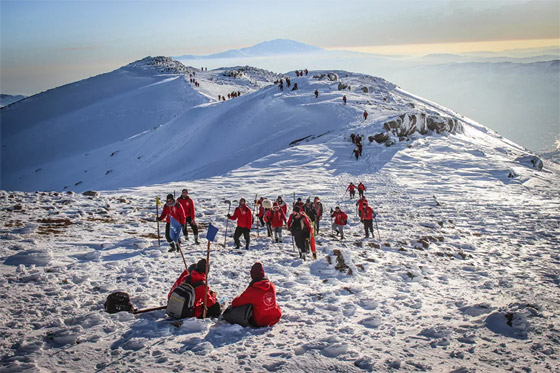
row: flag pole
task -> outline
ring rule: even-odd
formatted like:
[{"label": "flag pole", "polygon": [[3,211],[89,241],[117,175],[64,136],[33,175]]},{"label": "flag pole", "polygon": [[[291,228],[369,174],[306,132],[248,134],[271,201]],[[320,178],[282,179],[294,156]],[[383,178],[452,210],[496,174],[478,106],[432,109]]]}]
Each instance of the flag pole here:
[{"label": "flag pole", "polygon": [[159,219],[159,209],[160,201],[158,196],[156,196],[156,217],[157,231],[158,247],[161,246],[160,241],[160,227],[158,217]]},{"label": "flag pole", "polygon": [[203,309],[203,313],[202,318],[206,318],[207,310],[207,304],[208,284],[209,263],[210,249],[210,240],[208,240],[207,250],[206,265],[205,273],[206,277],[204,295]]},{"label": "flag pole", "polygon": [[178,239],[177,243],[177,247],[182,257],[183,263],[184,261],[185,269],[189,270],[188,269],[188,267],[184,256],[182,250],[180,246],[180,243]]}]

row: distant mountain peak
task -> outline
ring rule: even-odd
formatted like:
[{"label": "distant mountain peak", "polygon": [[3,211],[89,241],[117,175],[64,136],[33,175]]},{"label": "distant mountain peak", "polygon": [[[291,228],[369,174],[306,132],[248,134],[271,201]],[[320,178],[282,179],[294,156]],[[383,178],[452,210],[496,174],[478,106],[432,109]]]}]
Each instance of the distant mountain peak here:
[{"label": "distant mountain peak", "polygon": [[203,56],[187,55],[180,56],[175,58],[184,59],[220,58],[264,57],[268,56],[285,55],[310,54],[317,53],[326,53],[327,51],[322,48],[306,44],[298,41],[287,39],[273,39],[275,40],[265,41],[252,46],[239,49],[235,49],[215,54]]}]

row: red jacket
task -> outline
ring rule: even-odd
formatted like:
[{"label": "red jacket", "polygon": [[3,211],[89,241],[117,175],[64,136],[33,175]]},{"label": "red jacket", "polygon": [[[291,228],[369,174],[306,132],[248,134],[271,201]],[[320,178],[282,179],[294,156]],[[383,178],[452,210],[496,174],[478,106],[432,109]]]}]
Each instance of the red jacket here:
[{"label": "red jacket", "polygon": [[260,281],[252,283],[243,293],[232,301],[231,306],[235,307],[249,304],[253,304],[253,318],[257,326],[262,327],[271,326],[277,323],[280,319],[282,315],[281,310],[276,301],[276,292],[275,285],[266,278]]},{"label": "red jacket", "polygon": [[183,208],[180,203],[176,202],[172,205],[166,204],[164,205],[160,219],[162,222],[165,218],[167,223],[171,223],[170,222],[169,214],[182,225],[186,224],[186,219],[185,212]]},{"label": "red jacket", "polygon": [[194,225],[195,215],[195,210],[194,201],[189,197],[184,198],[181,196],[177,198],[177,202],[179,202],[183,208],[185,212],[185,216],[187,217],[191,217],[191,221]]},{"label": "red jacket", "polygon": [[[200,273],[194,270],[190,274],[190,281],[191,285],[193,285],[202,282],[202,284],[198,285],[195,289],[195,300],[194,298],[195,311],[194,316],[198,318],[202,317],[203,312],[204,298],[204,291],[205,287],[206,277],[205,273]],[[169,294],[168,295],[168,299],[175,288],[180,285],[187,280],[189,275],[187,270],[185,270],[178,279],[173,286]],[[207,294],[207,303],[206,307],[209,308],[216,303],[216,297],[212,293],[208,287]]]},{"label": "red jacket", "polygon": [[[280,203],[278,203],[280,208],[284,213],[286,216],[287,212],[287,206],[285,202],[283,201]],[[278,202],[277,200],[276,202]]]},{"label": "red jacket", "polygon": [[365,185],[361,183],[360,183],[357,188],[359,189],[357,190],[365,191],[366,189]]},{"label": "red jacket", "polygon": [[279,209],[278,211],[271,210],[267,212],[267,213],[264,218],[265,221],[271,223],[272,227],[277,228],[282,227],[284,222],[286,222],[286,218],[284,213],[283,211]]},{"label": "red jacket", "polygon": [[174,289],[176,288],[184,282],[189,274],[188,270],[184,270],[172,287],[168,294],[168,299],[169,299]]},{"label": "red jacket", "polygon": [[263,217],[265,213],[264,209],[262,205],[262,203],[264,199],[264,197],[262,197],[257,201],[257,205],[259,209],[258,212],[258,217]]},{"label": "red jacket", "polygon": [[[301,226],[301,230],[304,231],[304,228],[307,228],[307,232],[311,232],[311,225],[307,216],[303,215],[300,221],[303,222],[303,225]],[[294,221],[294,214],[292,213],[289,218],[288,221],[287,226],[288,224],[288,228],[291,228]]]},{"label": "red jacket", "polygon": [[316,212],[316,219],[320,219],[322,217],[323,211],[323,207],[321,202],[314,202],[313,204],[315,208]]},{"label": "red jacket", "polygon": [[348,219],[347,214],[341,210],[337,213],[336,211],[330,216],[335,218],[334,223],[338,225],[345,225]]},{"label": "red jacket", "polygon": [[354,184],[350,184],[347,189],[348,190],[351,192],[353,192],[355,190],[355,186]]},{"label": "red jacket", "polygon": [[251,229],[253,220],[252,217],[252,212],[246,205],[242,208],[243,207],[238,207],[236,208],[234,214],[229,218],[232,220],[238,220],[237,225],[238,227]]},{"label": "red jacket", "polygon": [[372,220],[373,218],[373,209],[370,207],[369,206],[362,208],[360,211],[360,216],[362,220]]},{"label": "red jacket", "polygon": [[356,203],[358,207],[359,211],[361,211],[363,209],[364,205],[364,203],[367,203],[367,199],[359,199],[357,203]]}]

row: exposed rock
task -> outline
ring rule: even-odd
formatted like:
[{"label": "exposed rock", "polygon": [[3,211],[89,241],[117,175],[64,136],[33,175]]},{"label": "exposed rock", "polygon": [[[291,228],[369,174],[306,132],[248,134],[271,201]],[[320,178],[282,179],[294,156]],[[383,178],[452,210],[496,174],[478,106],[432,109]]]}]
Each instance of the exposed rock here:
[{"label": "exposed rock", "polygon": [[369,91],[368,87],[360,87],[360,90],[364,93],[369,93]]},{"label": "exposed rock", "polygon": [[538,170],[536,171],[541,171],[543,167],[543,161],[539,157],[531,155],[527,155],[529,156],[525,156],[519,157],[516,160],[516,161],[526,166]]},{"label": "exposed rock", "polygon": [[381,132],[383,133],[379,133],[373,136],[373,139],[378,143],[382,143],[386,142],[389,138],[389,135],[385,132]]},{"label": "exposed rock", "polygon": [[338,86],[338,90],[343,90],[348,88],[348,85],[341,82],[339,82]]},{"label": "exposed rock", "polygon": [[338,81],[339,78],[337,74],[335,73],[328,73],[327,76],[328,80],[331,81]]},{"label": "exposed rock", "polygon": [[94,198],[99,196],[99,192],[91,191],[87,191],[82,193],[85,196],[94,197]]}]

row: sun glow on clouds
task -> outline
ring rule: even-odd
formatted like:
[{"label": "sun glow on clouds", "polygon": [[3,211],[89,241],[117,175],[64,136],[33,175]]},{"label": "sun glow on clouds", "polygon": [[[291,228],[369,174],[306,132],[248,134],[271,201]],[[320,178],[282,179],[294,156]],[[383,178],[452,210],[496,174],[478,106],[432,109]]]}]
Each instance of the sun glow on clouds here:
[{"label": "sun glow on clouds", "polygon": [[560,47],[560,39],[533,39],[529,40],[515,40],[493,41],[462,42],[448,43],[427,43],[411,44],[389,45],[379,45],[351,47],[343,46],[325,48],[332,50],[339,50],[341,49],[359,52],[384,54],[407,55],[422,55],[436,53],[464,53],[481,51],[496,52],[512,49],[529,48],[556,47]]}]

